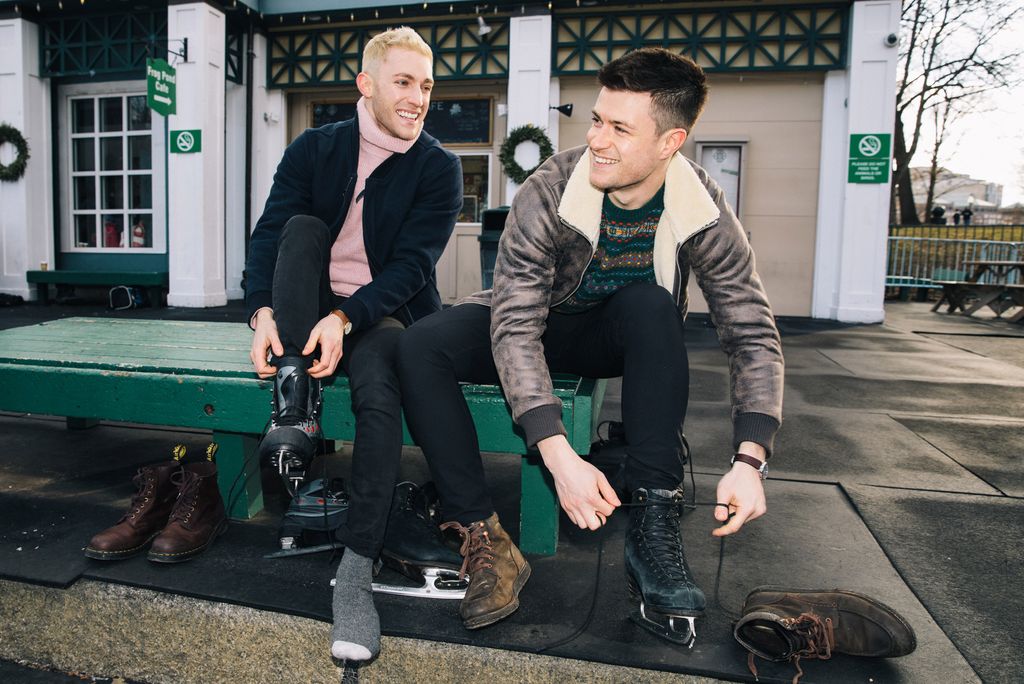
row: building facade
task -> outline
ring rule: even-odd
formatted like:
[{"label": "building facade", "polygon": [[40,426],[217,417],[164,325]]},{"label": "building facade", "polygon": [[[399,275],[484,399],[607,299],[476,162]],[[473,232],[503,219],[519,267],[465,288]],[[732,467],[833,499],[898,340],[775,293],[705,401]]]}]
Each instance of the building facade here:
[{"label": "building facade", "polygon": [[[716,1],[628,3],[602,0],[397,2],[393,0],[238,0],[194,2],[44,0],[0,3],[0,120],[18,128],[30,145],[31,157],[21,180],[0,183],[0,291],[32,296],[26,274],[34,269],[168,272],[170,306],[214,306],[243,296],[243,267],[248,235],[262,209],[284,147],[305,128],[352,116],[362,47],[373,34],[396,25],[414,26],[434,49],[436,85],[426,127],[464,161],[464,205],[459,224],[437,271],[443,298],[450,302],[480,287],[479,233],[483,210],[510,203],[516,189],[497,158],[508,133],[527,123],[541,127],[556,150],[583,144],[598,86],[593,75],[603,63],[633,48],[658,45],[692,57],[710,73],[711,101],[683,149],[722,184],[749,234],[776,314],[854,321],[882,321],[888,206],[888,133],[892,132],[900,4],[897,0]],[[165,116],[147,106],[147,58],[163,58],[174,67],[175,111]],[[520,166],[530,168],[537,160],[536,145],[527,141],[515,151]],[[855,174],[855,164],[874,164],[875,175]],[[11,149],[0,148],[0,164],[10,163]],[[696,311],[703,308],[698,290],[692,285]]]}]

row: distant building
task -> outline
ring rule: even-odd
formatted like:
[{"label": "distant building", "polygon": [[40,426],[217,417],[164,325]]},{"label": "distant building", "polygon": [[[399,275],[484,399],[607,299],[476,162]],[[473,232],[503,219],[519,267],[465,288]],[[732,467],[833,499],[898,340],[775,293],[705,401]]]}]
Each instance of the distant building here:
[{"label": "distant building", "polygon": [[[958,174],[940,166],[937,175],[933,203],[946,209],[947,220],[952,224],[952,216],[954,212],[970,206],[974,214],[972,222],[977,223],[981,222],[982,214],[987,215],[1000,207],[1002,201],[1003,185],[973,178],[966,174]],[[915,203],[923,211],[927,199],[930,169],[926,167],[914,167],[910,169]]]}]

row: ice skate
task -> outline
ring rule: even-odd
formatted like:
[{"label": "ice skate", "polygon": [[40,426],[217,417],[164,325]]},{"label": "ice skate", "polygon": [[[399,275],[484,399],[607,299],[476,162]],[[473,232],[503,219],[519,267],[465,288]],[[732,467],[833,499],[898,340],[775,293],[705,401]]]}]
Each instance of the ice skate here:
[{"label": "ice skate", "polygon": [[630,526],[625,541],[625,563],[630,593],[640,604],[629,615],[635,623],[665,639],[692,648],[696,637],[696,618],[703,615],[706,603],[704,594],[695,583],[685,558],[679,525],[683,497],[682,490],[637,489],[633,494]]},{"label": "ice skate", "polygon": [[342,547],[339,541],[331,542],[335,532],[347,520],[349,501],[342,478],[333,478],[325,489],[323,479],[315,479],[300,487],[293,498],[284,516],[280,529],[280,550],[264,555],[268,559],[283,558],[322,552]]},{"label": "ice skate", "polygon": [[381,557],[385,565],[422,585],[418,586],[407,586],[376,583],[372,585],[375,592],[428,598],[463,599],[469,581],[460,575],[462,557],[445,543],[436,518],[437,495],[431,482],[421,488],[410,481],[396,485]]},{"label": "ice skate", "polygon": [[304,481],[307,470],[315,455],[318,442],[322,439],[320,417],[322,397],[320,381],[308,375],[309,358],[294,356],[285,356],[276,360],[278,371],[275,378],[272,414],[270,424],[260,443],[260,454],[261,462],[270,464],[281,476],[289,495],[295,496]]}]

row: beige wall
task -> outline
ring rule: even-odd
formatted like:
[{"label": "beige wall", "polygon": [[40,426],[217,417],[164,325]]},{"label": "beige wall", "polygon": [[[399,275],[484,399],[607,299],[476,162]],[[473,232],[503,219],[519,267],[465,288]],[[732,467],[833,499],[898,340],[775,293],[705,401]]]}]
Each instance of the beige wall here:
[{"label": "beige wall", "polygon": [[[741,181],[741,219],[755,249],[757,266],[777,315],[810,316],[811,309],[820,148],[823,76],[818,74],[774,75],[710,75],[711,93],[706,110],[682,151],[693,159],[699,142],[746,140]],[[561,150],[583,144],[590,121],[590,111],[598,90],[593,77],[562,78],[560,102],[573,102],[576,108],[572,119],[563,119],[559,130]],[[691,282],[692,311],[707,311],[697,287]]]}]

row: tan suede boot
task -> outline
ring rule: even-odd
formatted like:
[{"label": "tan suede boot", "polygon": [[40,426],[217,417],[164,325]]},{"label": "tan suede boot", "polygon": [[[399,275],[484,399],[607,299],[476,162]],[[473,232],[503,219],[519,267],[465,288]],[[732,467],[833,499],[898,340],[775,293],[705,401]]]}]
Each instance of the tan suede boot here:
[{"label": "tan suede boot", "polygon": [[464,558],[461,573],[469,576],[469,586],[460,606],[460,615],[466,629],[477,629],[494,623],[512,614],[519,606],[519,593],[531,574],[530,566],[501,525],[496,514],[492,514],[489,518],[463,526],[456,521],[443,524],[441,529],[454,528],[461,534],[463,541],[460,551]]},{"label": "tan suede boot", "polygon": [[176,459],[140,468],[133,481],[137,489],[126,512],[115,525],[95,535],[90,541],[84,551],[87,557],[99,560],[117,560],[131,557],[145,551],[147,545],[165,526],[178,495],[178,488],[172,481],[172,476],[181,470],[181,465]]}]

